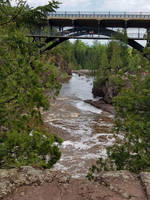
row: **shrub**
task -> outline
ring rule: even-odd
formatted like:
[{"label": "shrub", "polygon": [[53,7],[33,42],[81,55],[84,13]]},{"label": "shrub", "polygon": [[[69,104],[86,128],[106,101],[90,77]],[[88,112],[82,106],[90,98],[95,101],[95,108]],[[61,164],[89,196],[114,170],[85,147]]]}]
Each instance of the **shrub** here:
[{"label": "shrub", "polygon": [[10,133],[0,134],[0,168],[9,168],[18,167],[22,166],[29,165],[47,168],[51,168],[59,159],[61,155],[61,153],[59,149],[59,145],[63,142],[60,138],[55,135],[39,132],[41,131],[34,131],[30,133],[25,132],[19,133],[16,131],[14,131]]}]

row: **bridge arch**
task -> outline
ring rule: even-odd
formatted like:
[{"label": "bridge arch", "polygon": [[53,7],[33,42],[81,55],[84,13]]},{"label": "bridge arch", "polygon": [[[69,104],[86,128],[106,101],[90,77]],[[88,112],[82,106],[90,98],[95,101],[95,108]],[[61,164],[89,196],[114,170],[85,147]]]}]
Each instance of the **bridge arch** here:
[{"label": "bridge arch", "polygon": [[[41,52],[41,54],[47,51],[52,49],[63,42],[70,39],[80,39],[80,36],[88,35],[89,33],[90,28],[86,29],[86,28],[79,29],[81,28],[70,28],[72,29],[68,29],[60,33],[58,33],[54,36],[47,36],[46,41],[45,39],[45,44],[51,43],[45,48],[42,48],[40,52]],[[91,27],[92,32],[93,30],[93,35],[98,35],[98,34],[109,37],[107,39],[114,38],[123,42],[124,42],[121,38],[125,37],[124,36],[124,34],[110,29],[105,28],[98,30],[99,29],[94,29]],[[127,41],[128,45],[137,50],[141,52],[143,52],[144,47],[136,41],[133,39],[128,37],[126,43]],[[89,39],[93,39],[95,38],[91,38]],[[44,45],[40,46],[43,47]],[[36,36],[39,37],[41,36]]]}]

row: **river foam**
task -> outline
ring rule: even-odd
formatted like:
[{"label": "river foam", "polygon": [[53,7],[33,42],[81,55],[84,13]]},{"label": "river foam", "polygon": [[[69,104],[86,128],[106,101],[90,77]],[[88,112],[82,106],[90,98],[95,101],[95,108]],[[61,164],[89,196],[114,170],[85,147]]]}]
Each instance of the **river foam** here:
[{"label": "river foam", "polygon": [[93,99],[92,88],[93,78],[83,76],[79,76],[74,73],[69,82],[63,85],[59,95],[55,102],[51,106],[50,111],[46,113],[45,121],[52,126],[64,131],[67,133],[64,137],[64,141],[61,147],[62,156],[59,162],[55,166],[55,168],[60,170],[65,171],[74,177],[81,177],[86,176],[91,165],[94,164],[99,157],[106,157],[106,147],[111,145],[115,142],[113,135],[111,131],[113,116],[84,102],[84,100],[89,99]]}]

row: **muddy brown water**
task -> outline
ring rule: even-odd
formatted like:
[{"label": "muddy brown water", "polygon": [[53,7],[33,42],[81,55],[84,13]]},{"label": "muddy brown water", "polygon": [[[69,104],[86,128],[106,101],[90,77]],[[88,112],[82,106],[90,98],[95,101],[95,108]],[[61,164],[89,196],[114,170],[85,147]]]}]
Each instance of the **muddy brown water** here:
[{"label": "muddy brown water", "polygon": [[80,76],[73,74],[72,78],[68,82],[63,85],[59,95],[56,100],[51,106],[50,110],[44,115],[44,119],[46,123],[53,127],[57,128],[64,133],[62,135],[64,141],[61,147],[62,155],[60,161],[53,167],[59,170],[69,173],[73,178],[84,177],[87,175],[89,167],[101,156],[106,157],[106,147],[112,145],[114,141],[113,135],[111,131],[114,116],[107,113],[88,104],[83,101],[89,99],[94,99],[92,93],[93,81],[93,77]]}]

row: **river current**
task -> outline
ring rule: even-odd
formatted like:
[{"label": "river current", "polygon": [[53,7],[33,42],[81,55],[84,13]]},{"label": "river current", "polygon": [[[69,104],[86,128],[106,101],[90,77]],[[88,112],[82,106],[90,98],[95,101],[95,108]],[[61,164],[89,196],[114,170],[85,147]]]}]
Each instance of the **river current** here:
[{"label": "river current", "polygon": [[67,172],[73,177],[77,178],[80,177],[84,177],[87,175],[89,167],[100,157],[106,157],[106,147],[112,145],[114,141],[113,134],[111,133],[111,129],[113,124],[113,120],[114,116],[107,113],[88,104],[83,101],[89,99],[94,100],[92,93],[93,81],[93,77],[80,76],[76,74],[73,74],[71,79],[67,83],[63,84],[62,88],[59,95],[51,106],[50,110],[45,115],[44,119],[50,126],[58,128],[59,130],[63,132],[63,136],[64,141],[61,147],[62,155],[61,159],[55,166],[56,169]]}]

